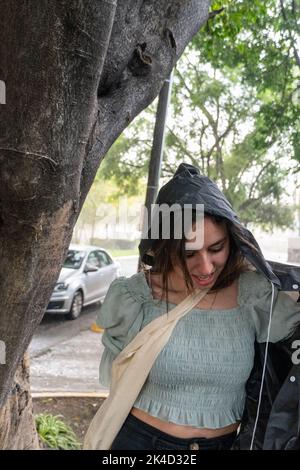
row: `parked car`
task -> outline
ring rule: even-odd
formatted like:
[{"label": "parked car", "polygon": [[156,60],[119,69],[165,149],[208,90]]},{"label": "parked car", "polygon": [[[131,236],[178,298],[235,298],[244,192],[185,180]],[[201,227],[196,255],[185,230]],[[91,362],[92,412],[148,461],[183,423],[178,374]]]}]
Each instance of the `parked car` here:
[{"label": "parked car", "polygon": [[85,306],[103,300],[110,285],[113,280],[120,276],[120,266],[119,262],[113,260],[109,253],[104,249],[94,246],[90,246],[70,245],[68,252],[46,311],[48,313],[56,313],[65,314],[66,318],[72,320],[78,318],[84,305]]}]

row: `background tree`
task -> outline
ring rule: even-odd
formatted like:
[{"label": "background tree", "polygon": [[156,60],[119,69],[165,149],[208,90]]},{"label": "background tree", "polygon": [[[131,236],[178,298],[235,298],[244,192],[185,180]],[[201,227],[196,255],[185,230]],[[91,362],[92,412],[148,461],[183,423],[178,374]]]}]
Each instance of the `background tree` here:
[{"label": "background tree", "polygon": [[[136,246],[140,238],[139,232],[137,231],[140,223],[140,214],[144,196],[144,189],[142,184],[137,180],[134,187],[134,195],[131,194],[125,183],[122,191],[118,185],[112,178],[108,180],[102,176],[100,170],[96,176],[81,211],[74,228],[72,242],[79,243],[97,245],[110,250],[136,250]],[[122,224],[122,216],[125,220]],[[116,251],[112,254],[116,255]]]},{"label": "background tree", "polygon": [[[299,4],[294,2],[248,0],[213,2],[212,8],[218,12],[196,36],[176,67],[172,99],[172,117],[170,121],[164,157],[163,176],[171,175],[179,161],[189,161],[199,166],[203,172],[217,181],[245,223],[255,223],[265,229],[276,227],[287,228],[293,224],[293,209],[287,206],[284,196],[287,188],[291,183],[290,175],[298,170],[299,120],[299,109],[298,88],[300,81],[297,41],[299,29]],[[127,175],[127,186],[131,185],[130,174],[135,178],[145,174],[151,142],[154,109],[152,104],[150,109],[135,121],[128,132],[120,138],[110,151],[119,155],[118,166],[110,165],[110,152],[107,158],[108,178],[114,171],[121,183],[123,174]]]},{"label": "background tree", "polygon": [[187,44],[208,16],[209,0],[203,0],[124,0],[120,1],[94,0],[0,0],[0,79],[6,83],[6,105],[1,105],[0,126],[0,247],[1,264],[0,283],[2,295],[0,317],[0,339],[6,343],[6,365],[0,364],[0,448],[31,448],[36,445],[31,416],[31,406],[26,364],[21,361],[35,329],[42,317],[57,278],[70,241],[75,222],[102,159],[113,142],[134,117],[154,99]]},{"label": "background tree", "polygon": [[[82,238],[84,238],[88,243],[93,244],[93,240],[95,236],[95,232],[97,225],[99,221],[99,213],[98,209],[100,201],[104,203],[108,203],[108,199],[106,195],[111,193],[114,189],[112,183],[101,179],[99,171],[98,178],[95,178],[94,182],[91,189],[88,194],[75,227],[73,234],[74,242],[79,243]],[[81,232],[88,233],[89,239],[88,242],[85,237],[82,237],[83,233]]]},{"label": "background tree", "polygon": [[156,100],[139,115],[128,127],[126,133],[123,132],[109,150],[106,157],[101,166],[100,177],[111,180],[117,184],[120,195],[136,195],[139,188],[137,182],[147,178],[148,171],[148,167],[150,156],[153,136],[153,132],[155,121],[155,115],[157,100]]},{"label": "background tree", "polygon": [[292,158],[300,160],[299,118],[300,58],[299,53],[300,23],[300,5],[298,1],[292,0],[226,0],[213,2],[213,8],[225,7],[223,11],[208,22],[206,29],[195,38],[193,45],[196,50],[201,46],[202,58],[210,62],[215,69],[237,69],[242,83],[252,87],[260,102],[256,115],[258,131],[253,137],[253,147],[259,156],[263,150],[267,151],[275,142],[280,146],[280,150]]},{"label": "background tree", "polygon": [[[283,203],[283,195],[285,194],[287,177],[296,166],[295,162],[287,160],[286,152],[282,155],[277,141],[269,148],[258,151],[255,140],[260,131],[258,110],[262,102],[250,86],[242,83],[237,70],[223,69],[217,70],[207,63],[206,71],[201,61],[201,51],[190,51],[191,63],[187,52],[177,68],[177,80],[175,80],[173,106],[174,116],[169,131],[166,155],[170,162],[177,162],[183,159],[199,166],[202,172],[216,181],[234,207],[245,224],[254,223],[265,229],[290,226],[293,221],[293,211]],[[170,165],[166,161],[164,170],[174,171],[174,163]]]}]

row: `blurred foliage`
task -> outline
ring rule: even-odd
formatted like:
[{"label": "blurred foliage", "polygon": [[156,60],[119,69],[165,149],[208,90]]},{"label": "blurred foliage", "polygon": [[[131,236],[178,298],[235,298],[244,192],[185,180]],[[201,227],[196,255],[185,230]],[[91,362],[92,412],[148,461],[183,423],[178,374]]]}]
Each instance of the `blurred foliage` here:
[{"label": "blurred foliage", "polygon": [[212,2],[212,10],[218,9],[222,6],[224,10],[209,21],[204,29],[195,38],[192,45],[196,50],[201,49],[201,57],[213,67],[218,70],[228,69],[238,71],[241,83],[252,86],[253,92],[260,102],[259,107],[256,113],[259,127],[259,131],[255,137],[255,148],[267,150],[270,146],[270,141],[277,141],[284,147],[284,142],[288,141],[291,147],[290,156],[300,161],[299,133],[300,81],[300,3],[296,0],[225,0]]},{"label": "blurred foliage", "polygon": [[118,196],[126,195],[131,196],[141,194],[145,191],[145,178],[148,172],[148,166],[150,157],[152,142],[152,130],[155,120],[155,115],[156,102],[146,109],[120,136],[115,142],[108,152],[100,167],[96,180],[110,180],[115,183],[118,189]]},{"label": "blurred foliage", "polygon": [[[120,170],[120,177],[128,178],[128,181],[121,189],[118,183],[118,176],[114,175],[107,177],[102,171],[98,172],[97,176],[88,194],[75,226],[73,234],[73,243],[81,243],[82,238],[88,237],[88,243],[106,248],[120,248],[120,245],[126,241],[126,233],[122,233],[122,238],[114,243],[110,238],[108,233],[102,233],[104,239],[98,241],[100,225],[104,232],[107,225],[117,223],[117,220],[122,220],[121,211],[123,215],[127,214],[127,221],[135,226],[140,218],[141,210],[144,200],[144,194],[143,181],[135,180],[133,176],[129,177],[123,175],[128,171],[126,165],[124,173]],[[126,248],[132,248],[133,241],[128,239]],[[126,190],[131,184],[133,189]],[[108,167],[107,172],[111,169]]]}]

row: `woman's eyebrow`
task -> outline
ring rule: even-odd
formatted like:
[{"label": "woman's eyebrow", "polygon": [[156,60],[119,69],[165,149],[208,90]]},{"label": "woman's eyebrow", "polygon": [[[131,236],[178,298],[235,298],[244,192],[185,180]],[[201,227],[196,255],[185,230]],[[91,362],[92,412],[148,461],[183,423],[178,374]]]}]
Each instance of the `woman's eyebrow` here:
[{"label": "woman's eyebrow", "polygon": [[213,247],[222,243],[223,242],[227,239],[227,236],[225,236],[225,237],[209,246],[209,248]]}]

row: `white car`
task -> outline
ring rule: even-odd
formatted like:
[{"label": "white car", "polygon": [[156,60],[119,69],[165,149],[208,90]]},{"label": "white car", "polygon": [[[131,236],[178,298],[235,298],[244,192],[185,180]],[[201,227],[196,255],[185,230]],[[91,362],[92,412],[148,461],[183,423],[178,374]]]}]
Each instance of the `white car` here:
[{"label": "white car", "polygon": [[113,260],[109,253],[104,249],[94,246],[90,246],[70,245],[67,255],[46,311],[48,313],[56,313],[65,314],[66,318],[72,320],[78,318],[81,312],[82,307],[99,301],[103,300],[112,281],[120,276],[120,266],[119,262]]}]

